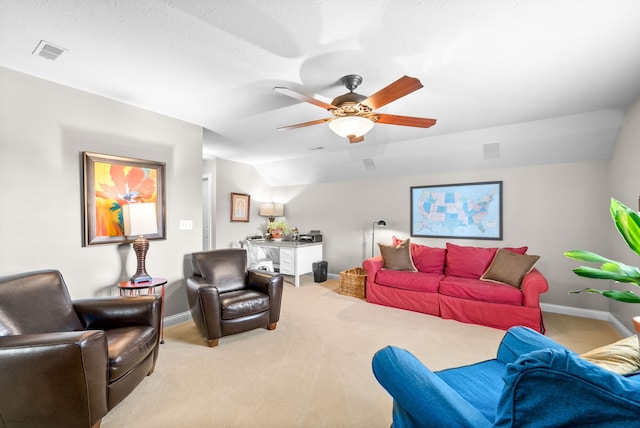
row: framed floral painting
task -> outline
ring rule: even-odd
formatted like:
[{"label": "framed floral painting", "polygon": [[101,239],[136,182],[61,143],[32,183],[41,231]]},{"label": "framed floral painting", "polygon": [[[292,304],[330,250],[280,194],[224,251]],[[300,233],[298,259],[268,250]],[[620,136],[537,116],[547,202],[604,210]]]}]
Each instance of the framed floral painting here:
[{"label": "framed floral painting", "polygon": [[84,246],[101,244],[131,242],[132,240],[124,234],[124,227],[122,207],[126,204],[140,202],[155,203],[158,224],[157,233],[144,236],[148,239],[166,239],[165,192],[165,163],[89,152],[83,152],[83,183],[84,189],[83,212]]}]

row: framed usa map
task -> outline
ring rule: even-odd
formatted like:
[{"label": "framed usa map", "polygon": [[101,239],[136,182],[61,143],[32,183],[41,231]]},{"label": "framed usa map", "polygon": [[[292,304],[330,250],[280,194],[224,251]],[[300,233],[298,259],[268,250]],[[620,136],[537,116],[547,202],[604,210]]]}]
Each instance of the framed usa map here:
[{"label": "framed usa map", "polygon": [[502,181],[440,185],[434,186],[415,186],[410,188],[411,209],[411,236],[418,237],[427,237],[473,239],[502,240]]}]

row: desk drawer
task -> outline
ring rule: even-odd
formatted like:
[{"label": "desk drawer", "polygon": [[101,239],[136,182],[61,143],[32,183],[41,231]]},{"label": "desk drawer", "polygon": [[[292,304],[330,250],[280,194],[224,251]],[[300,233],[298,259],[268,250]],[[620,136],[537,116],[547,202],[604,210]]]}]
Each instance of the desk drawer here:
[{"label": "desk drawer", "polygon": [[295,275],[295,253],[293,249],[288,249],[282,248],[280,251],[280,273],[290,275]]}]

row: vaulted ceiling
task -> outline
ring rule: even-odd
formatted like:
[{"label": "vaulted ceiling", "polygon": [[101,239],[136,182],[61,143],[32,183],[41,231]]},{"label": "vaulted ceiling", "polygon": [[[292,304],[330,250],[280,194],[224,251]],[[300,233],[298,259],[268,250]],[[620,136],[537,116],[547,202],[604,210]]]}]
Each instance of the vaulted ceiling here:
[{"label": "vaulted ceiling", "polygon": [[[217,157],[254,165],[271,186],[451,171],[608,159],[626,108],[640,93],[640,1],[634,0],[422,0],[216,0],[119,0],[86,1],[0,0],[0,66],[107,97],[203,126],[205,131],[204,157]],[[326,123],[282,132],[276,128],[331,116],[325,109],[273,92],[273,86],[284,86],[327,102],[347,91],[338,81],[345,74],[360,74],[364,80],[356,92],[369,96],[404,75],[418,77],[424,87],[381,108],[380,113],[436,118],[438,123],[429,129],[376,124],[362,143],[352,144],[330,131]],[[41,40],[65,50],[57,60],[46,60],[34,51]]]}]

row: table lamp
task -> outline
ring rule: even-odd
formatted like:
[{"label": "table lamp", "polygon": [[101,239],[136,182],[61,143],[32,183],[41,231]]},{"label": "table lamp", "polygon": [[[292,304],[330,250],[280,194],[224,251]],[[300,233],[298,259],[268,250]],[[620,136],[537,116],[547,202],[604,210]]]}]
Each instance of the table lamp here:
[{"label": "table lamp", "polygon": [[149,245],[149,240],[143,236],[146,234],[153,234],[158,232],[156,208],[156,203],[130,203],[122,206],[125,235],[129,236],[133,236],[137,235],[137,237],[133,242],[133,247],[137,260],[137,269],[135,274],[131,277],[130,282],[135,283],[148,282],[152,280],[151,276],[146,272],[145,261]]},{"label": "table lamp", "polygon": [[284,204],[280,203],[275,203],[272,202],[268,203],[260,203],[259,215],[264,217],[268,217],[270,223],[275,221],[275,217],[280,217],[284,216]]}]

